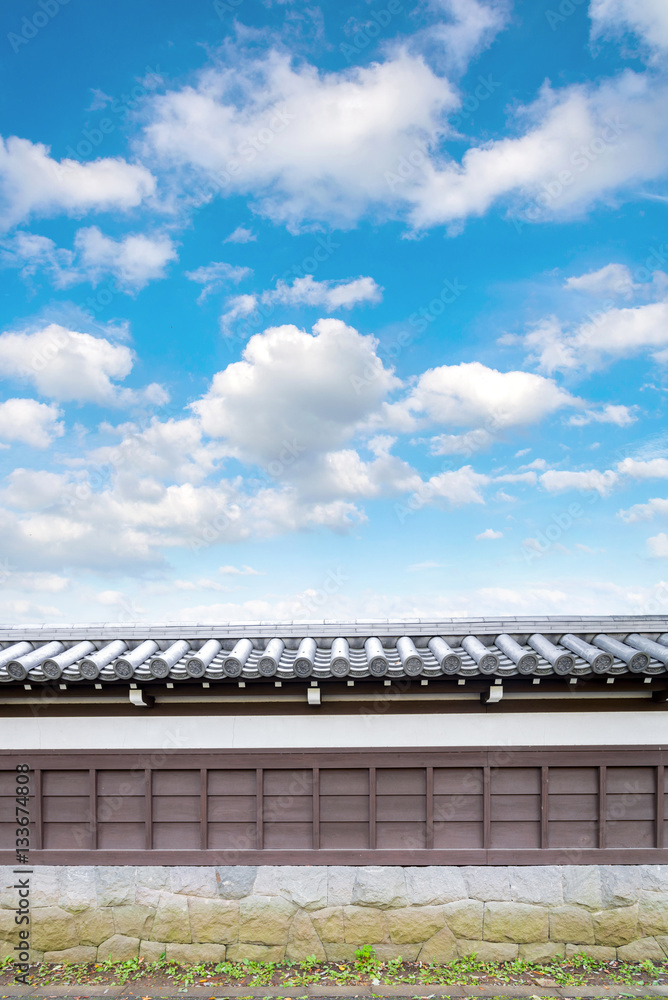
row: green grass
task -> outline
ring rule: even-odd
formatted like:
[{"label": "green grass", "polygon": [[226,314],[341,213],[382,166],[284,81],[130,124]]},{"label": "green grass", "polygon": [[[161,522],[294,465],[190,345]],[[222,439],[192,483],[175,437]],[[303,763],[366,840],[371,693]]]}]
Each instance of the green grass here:
[{"label": "green grass", "polygon": [[[597,961],[583,955],[542,965],[531,964],[521,959],[503,963],[481,962],[474,956],[441,965],[404,962],[400,957],[381,963],[372,945],[365,945],[356,950],[354,962],[321,962],[313,955],[299,962],[265,963],[248,961],[184,966],[167,960],[164,953],[157,962],[148,964],[141,958],[116,963],[110,958],[92,965],[36,966],[30,976],[35,985],[112,983],[121,985],[139,980],[156,980],[186,988],[197,983],[216,985],[243,985],[253,989],[271,985],[279,985],[289,989],[317,984],[348,985],[364,983],[425,986],[474,985],[535,985],[535,979],[545,979],[559,987],[577,987],[583,985],[648,985],[668,982],[668,962],[658,963],[647,961],[637,964]],[[0,975],[9,982],[13,978],[13,959],[7,958],[0,962]]]}]

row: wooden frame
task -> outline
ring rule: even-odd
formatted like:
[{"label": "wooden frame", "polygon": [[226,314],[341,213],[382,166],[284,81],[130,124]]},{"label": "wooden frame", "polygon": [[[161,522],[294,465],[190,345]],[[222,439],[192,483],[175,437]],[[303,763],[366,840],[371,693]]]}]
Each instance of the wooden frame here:
[{"label": "wooden frame", "polygon": [[0,753],[0,864],[14,863],[13,778],[16,763],[28,763],[32,770],[32,820],[30,861],[35,864],[229,864],[409,864],[627,864],[668,862],[665,840],[665,789],[668,749],[625,747],[394,749],[164,751],[46,752]]}]

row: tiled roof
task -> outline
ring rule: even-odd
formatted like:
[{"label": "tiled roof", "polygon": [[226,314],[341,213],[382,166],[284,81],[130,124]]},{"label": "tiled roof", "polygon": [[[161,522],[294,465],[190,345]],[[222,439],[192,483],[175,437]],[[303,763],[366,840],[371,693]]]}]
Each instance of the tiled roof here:
[{"label": "tiled roof", "polygon": [[668,618],[648,616],[455,619],[396,621],[267,622],[236,624],[119,624],[48,626],[15,626],[0,628],[0,682],[99,681],[108,682],[166,680],[309,680],[417,677],[490,677],[607,674],[662,674],[668,672]]}]

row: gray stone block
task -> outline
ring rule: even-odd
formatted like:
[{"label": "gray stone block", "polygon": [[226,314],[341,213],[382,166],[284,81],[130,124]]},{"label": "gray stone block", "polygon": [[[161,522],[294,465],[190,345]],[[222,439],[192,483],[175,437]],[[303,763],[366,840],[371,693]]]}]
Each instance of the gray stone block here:
[{"label": "gray stone block", "polygon": [[659,891],[668,891],[668,865],[642,865],[637,867],[639,868],[641,880],[641,888],[646,890]]},{"label": "gray stone block", "polygon": [[607,907],[621,907],[631,905],[638,901],[640,894],[642,879],[638,866],[625,865],[627,866],[599,866],[602,896],[602,906]]},{"label": "gray stone block", "polygon": [[509,869],[504,867],[467,866],[461,870],[468,889],[468,895],[472,898],[484,901],[509,901],[513,898],[511,892],[509,874]]},{"label": "gray stone block", "polygon": [[351,866],[333,866],[327,870],[327,906],[339,906],[350,905],[352,901],[353,890],[356,874],[356,869]]},{"label": "gray stone block", "polygon": [[114,866],[95,868],[95,874],[98,906],[113,906],[128,905],[135,902],[135,877],[136,871],[135,867]]},{"label": "gray stone block", "polygon": [[240,899],[248,896],[252,893],[258,870],[258,866],[219,866],[215,868],[216,874],[218,896],[225,899]]},{"label": "gray stone block", "polygon": [[453,866],[431,866],[422,868],[405,868],[406,891],[409,903],[413,905],[429,905],[459,901],[466,898],[468,894],[466,885],[460,869]]},{"label": "gray stone block", "polygon": [[404,869],[400,867],[369,866],[357,868],[352,899],[353,904],[364,906],[373,906],[383,909],[408,905]]},{"label": "gray stone block", "polygon": [[203,897],[214,898],[218,896],[218,887],[215,869],[208,866],[185,866],[170,868],[171,892],[180,894]]},{"label": "gray stone block", "polygon": [[600,871],[598,866],[574,866],[563,866],[563,882],[564,902],[578,904],[593,910],[599,910],[603,907]]},{"label": "gray stone block", "polygon": [[561,870],[558,866],[513,866],[508,869],[511,895],[512,899],[517,902],[541,904],[546,905],[560,905],[563,901],[563,892]]},{"label": "gray stone block", "polygon": [[60,905],[65,909],[71,912],[81,912],[96,906],[97,898],[95,871],[94,867],[79,867],[73,866],[60,869],[59,877]]}]

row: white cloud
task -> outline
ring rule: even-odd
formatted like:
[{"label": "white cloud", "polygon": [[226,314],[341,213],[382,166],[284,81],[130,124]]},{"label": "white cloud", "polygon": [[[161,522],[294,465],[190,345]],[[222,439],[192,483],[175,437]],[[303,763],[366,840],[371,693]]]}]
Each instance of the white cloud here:
[{"label": "white cloud", "polygon": [[458,103],[449,82],[432,71],[421,56],[400,51],[386,61],[325,74],[305,63],[295,66],[289,56],[270,50],[261,61],[237,61],[229,50],[227,64],[203,71],[197,85],[154,97],[150,107],[152,119],[146,130],[147,156],[157,157],[167,164],[194,168],[203,179],[212,174],[223,193],[255,193],[258,207],[273,218],[295,224],[308,217],[351,222],[369,205],[394,200],[385,175],[414,150],[418,139],[428,139],[441,122],[442,113]]},{"label": "white cloud", "polygon": [[647,548],[650,556],[656,558],[668,558],[668,535],[665,533],[660,533],[647,539]]},{"label": "white cloud", "polygon": [[20,231],[0,244],[0,266],[17,268],[23,278],[31,278],[38,270],[44,270],[50,277],[56,287],[66,287],[86,281],[96,285],[105,275],[112,275],[123,289],[132,291],[144,287],[149,281],[164,277],[166,264],[177,257],[174,245],[168,237],[133,234],[114,240],[102,234],[97,226],[79,229],[74,237],[74,247],[72,251],[58,247],[50,238]]},{"label": "white cloud", "polygon": [[432,454],[439,455],[460,454],[468,456],[491,445],[494,441],[494,437],[489,431],[480,428],[460,434],[444,434],[432,437],[430,441],[430,450]]},{"label": "white cloud", "polygon": [[494,476],[495,481],[517,483],[525,483],[528,485],[535,485],[537,480],[537,476],[535,471],[528,471],[524,472],[510,473]]},{"label": "white cloud", "polygon": [[630,269],[626,265],[611,263],[599,269],[579,276],[569,277],[564,284],[567,289],[583,292],[597,298],[617,297],[631,298],[640,286],[634,282]]},{"label": "white cloud", "polygon": [[641,461],[630,458],[626,458],[617,465],[617,469],[621,473],[629,475],[637,479],[664,478],[668,478],[668,459],[664,458],[655,458],[648,461]]},{"label": "white cloud", "polygon": [[600,411],[592,410],[587,410],[580,414],[576,414],[570,417],[568,423],[574,426],[584,426],[593,422],[598,423],[610,423],[620,427],[629,426],[637,420],[635,413],[636,407],[628,407],[624,405],[607,404]]},{"label": "white cloud", "polygon": [[625,31],[633,32],[651,49],[668,49],[668,8],[663,0],[591,0],[589,10],[592,23],[592,31],[593,35],[618,35]]},{"label": "white cloud", "polygon": [[103,234],[98,227],[92,226],[78,231],[75,237],[75,246],[79,254],[85,274],[95,285],[104,274],[111,274],[124,286],[138,289],[143,287],[150,281],[164,277],[166,265],[177,257],[175,246],[168,236],[147,236],[143,234],[130,234],[117,241]]},{"label": "white cloud", "polygon": [[589,321],[581,324],[572,331],[564,331],[556,319],[552,318],[543,321],[524,337],[524,344],[531,351],[529,360],[535,362],[543,370],[550,373],[560,370],[569,370],[586,367],[594,370],[607,362],[634,355],[649,349],[659,361],[662,353],[659,349],[668,347],[668,301],[659,301],[635,307],[615,308],[600,312]]},{"label": "white cloud", "polygon": [[252,268],[244,266],[237,266],[222,262],[211,262],[210,264],[202,266],[193,271],[186,272],[187,278],[204,286],[197,300],[200,304],[205,301],[208,295],[229,283],[236,283],[253,274]]},{"label": "white cloud", "polygon": [[443,500],[454,506],[472,503],[485,503],[480,489],[489,483],[489,477],[475,472],[471,466],[465,466],[457,470],[443,472],[432,477],[425,483],[409,502],[411,506],[417,507],[433,503],[438,505]]},{"label": "white cloud", "polygon": [[388,408],[388,417],[394,412],[415,414],[431,423],[477,427],[489,434],[495,434],[508,429],[537,423],[563,407],[576,405],[578,401],[550,379],[523,371],[502,372],[489,368],[477,361],[430,369],[420,376],[413,390],[407,399]]},{"label": "white cloud", "polygon": [[410,565],[406,568],[408,572],[421,572],[427,570],[439,568],[443,568],[443,564],[433,561],[428,560],[423,562]]},{"label": "white cloud", "polygon": [[546,460],[541,458],[537,458],[529,463],[520,466],[521,469],[534,470],[545,470],[548,464]]},{"label": "white cloud", "polygon": [[483,215],[499,200],[511,201],[517,224],[575,216],[613,192],[664,175],[668,162],[666,144],[665,85],[628,70],[617,77],[594,86],[574,85],[556,91],[546,83],[534,103],[515,112],[520,134],[507,136],[467,149],[460,163],[434,157],[422,167],[422,181],[406,188],[406,196],[413,205],[411,218],[417,229]]},{"label": "white cloud", "polygon": [[242,361],[231,364],[214,376],[209,393],[191,405],[207,434],[226,440],[238,455],[262,464],[271,463],[281,471],[310,456],[336,450],[353,435],[358,426],[376,414],[387,394],[401,384],[391,371],[385,368],[376,353],[377,342],[373,337],[363,336],[339,320],[327,319],[316,322],[312,335],[293,326],[275,327],[252,337],[245,348]]},{"label": "white cloud", "polygon": [[[429,6],[440,20],[414,35],[413,44],[427,49],[447,69],[460,73],[466,69],[472,57],[486,47],[507,23],[508,5],[504,3],[482,3],[477,0],[431,0]],[[442,21],[444,14],[448,20]]]},{"label": "white cloud", "polygon": [[573,490],[584,491],[596,491],[603,497],[611,491],[618,481],[618,474],[611,470],[601,472],[596,470],[580,471],[566,471],[550,470],[540,475],[540,484],[547,492],[554,493]]},{"label": "white cloud", "polygon": [[661,517],[668,516],[668,498],[652,498],[647,503],[634,505],[626,510],[620,510],[618,513],[621,519],[627,523],[634,523],[647,520],[652,520],[656,514]]},{"label": "white cloud", "polygon": [[489,540],[498,539],[503,537],[503,532],[489,528],[474,537],[477,540]]},{"label": "white cloud", "polygon": [[21,443],[38,448],[47,448],[54,439],[63,435],[65,426],[59,421],[60,412],[56,406],[44,404],[32,399],[13,398],[0,403],[0,441]]},{"label": "white cloud", "polygon": [[227,243],[235,243],[242,244],[257,241],[257,237],[251,230],[240,225],[222,242]]},{"label": "white cloud", "polygon": [[31,332],[6,332],[0,335],[0,377],[11,378],[30,382],[41,395],[61,401],[95,402],[101,405],[117,405],[146,399],[158,404],[166,401],[164,390],[154,384],[139,391],[121,388],[114,383],[125,379],[132,370],[134,353],[124,344],[114,344],[104,338],[69,330],[58,324],[50,324],[44,328]]},{"label": "white cloud", "polygon": [[342,308],[347,309],[364,302],[375,304],[381,300],[382,290],[371,277],[362,277],[340,281],[324,280],[318,281],[310,274],[300,278],[295,278],[291,285],[279,279],[274,289],[264,291],[258,294],[246,294],[232,297],[227,304],[227,308],[221,317],[221,326],[225,332],[234,320],[251,315],[261,308],[261,313],[264,318],[271,314],[275,305],[294,305],[321,306],[328,311],[334,311]]},{"label": "white cloud", "polygon": [[0,226],[9,228],[32,216],[49,216],[61,213],[76,214],[84,211],[118,209],[125,210],[137,206],[155,191],[155,181],[148,169],[140,165],[130,164],[120,158],[105,158],[86,163],[65,159],[59,162],[49,156],[49,147],[10,135],[6,140],[0,139]]},{"label": "white cloud", "polygon": [[225,565],[220,567],[219,568],[219,572],[224,575],[253,576],[263,575],[257,570],[247,565],[243,565],[239,567],[232,565]]}]

